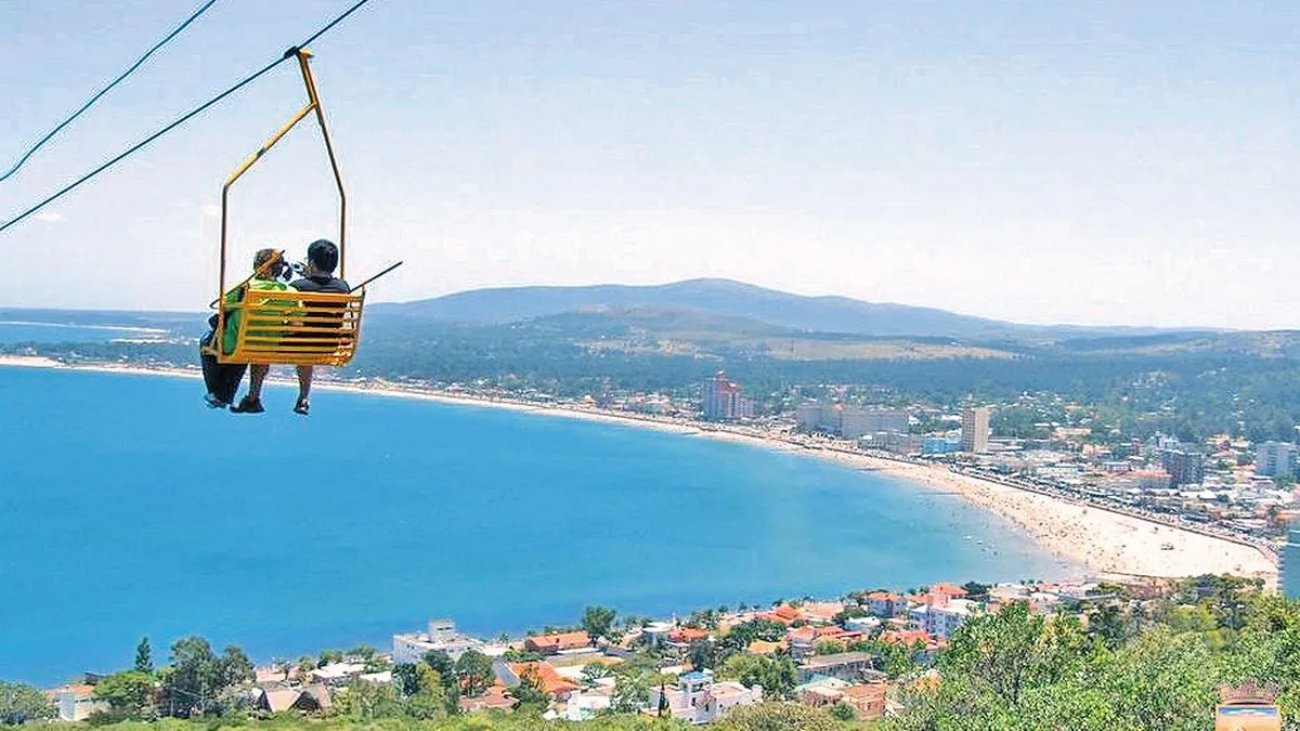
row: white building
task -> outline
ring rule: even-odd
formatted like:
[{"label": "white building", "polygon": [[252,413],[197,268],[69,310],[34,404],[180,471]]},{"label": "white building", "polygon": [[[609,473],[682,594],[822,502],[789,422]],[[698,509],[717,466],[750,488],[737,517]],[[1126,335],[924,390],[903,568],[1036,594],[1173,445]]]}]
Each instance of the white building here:
[{"label": "white building", "polygon": [[948,639],[966,621],[970,618],[978,605],[971,600],[952,598],[946,599],[930,604],[926,613],[924,629],[932,635],[941,639]]},{"label": "white building", "polygon": [[840,414],[839,434],[845,438],[856,439],[864,435],[882,433],[905,434],[910,431],[910,419],[906,410],[878,407],[845,407]]},{"label": "white building", "polygon": [[762,687],[757,685],[748,688],[735,681],[714,682],[712,670],[690,672],[680,676],[677,688],[663,688],[651,687],[649,699],[649,708],[652,713],[664,705],[667,715],[696,725],[703,725],[722,718],[734,707],[759,703],[762,699]]},{"label": "white building", "polygon": [[393,636],[393,664],[419,663],[425,654],[432,651],[446,652],[454,661],[469,649],[483,649],[483,643],[476,639],[463,636],[457,632],[453,621],[444,619],[435,619],[429,621],[427,633],[417,633],[399,634]]},{"label": "white building", "polygon": [[1268,441],[1257,446],[1255,463],[1257,474],[1271,477],[1286,476],[1291,476],[1295,473],[1297,465],[1297,459],[1300,454],[1296,445],[1282,442]]},{"label": "white building", "polygon": [[94,693],[94,687],[84,683],[77,683],[63,686],[57,689],[53,693],[56,708],[59,720],[72,722],[77,721],[86,721],[93,714],[100,711],[107,712],[109,708],[108,702],[95,698]]}]

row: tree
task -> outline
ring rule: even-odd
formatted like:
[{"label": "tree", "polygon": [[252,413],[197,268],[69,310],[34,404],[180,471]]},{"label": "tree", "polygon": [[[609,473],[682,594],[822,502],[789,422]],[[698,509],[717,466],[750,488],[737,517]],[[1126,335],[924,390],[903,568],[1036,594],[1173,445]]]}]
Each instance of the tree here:
[{"label": "tree", "polygon": [[616,616],[615,610],[599,606],[587,606],[584,611],[582,622],[582,627],[592,638],[607,637],[612,629]]},{"label": "tree", "polygon": [[644,674],[636,673],[620,674],[617,678],[614,693],[611,700],[611,709],[617,713],[638,713],[648,703],[649,685]]},{"label": "tree", "polygon": [[550,696],[543,690],[541,681],[534,669],[530,668],[521,675],[519,684],[510,690],[510,694],[516,700],[514,708],[518,710],[528,708],[543,709],[549,704]]},{"label": "tree", "polygon": [[344,653],[340,650],[332,649],[328,649],[321,652],[319,656],[318,667],[323,667],[327,665],[342,662],[345,658]]},{"label": "tree", "polygon": [[152,674],[154,670],[150,643],[149,639],[146,635],[140,641],[137,647],[136,652],[134,667],[136,671],[147,674]]},{"label": "tree", "polygon": [[384,684],[361,680],[358,678],[349,683],[336,697],[335,704],[339,713],[356,721],[368,721],[399,716],[404,709],[395,689],[391,684]]},{"label": "tree", "polygon": [[824,639],[817,642],[814,647],[814,652],[819,655],[828,655],[841,653],[845,651],[846,647],[844,643],[833,639]]},{"label": "tree", "polygon": [[429,667],[423,664],[405,663],[399,663],[393,667],[392,672],[393,685],[401,696],[411,696],[420,690],[420,667]]},{"label": "tree", "polygon": [[442,682],[445,700],[449,713],[453,713],[457,711],[461,691],[456,673],[455,664],[446,652],[438,650],[434,650],[425,653],[422,658],[423,664],[435,671]]},{"label": "tree", "polygon": [[434,720],[443,718],[451,712],[448,702],[443,680],[435,670],[421,663],[416,667],[416,678],[414,692],[408,694],[404,701],[405,715],[418,720]]},{"label": "tree", "polygon": [[423,662],[437,672],[444,678],[454,677],[454,662],[451,658],[445,651],[437,650],[433,650],[425,653],[422,657]]},{"label": "tree", "polygon": [[797,684],[798,674],[790,657],[767,657],[740,653],[730,657],[718,668],[717,675],[720,679],[734,679],[746,686],[760,685],[767,696],[776,699],[791,697]]},{"label": "tree", "polygon": [[691,642],[688,648],[687,656],[692,667],[698,670],[711,669],[716,667],[718,663],[718,655],[713,642],[707,639]]},{"label": "tree", "polygon": [[238,647],[228,646],[220,657],[215,654],[205,639],[196,636],[178,640],[171,648],[172,662],[163,675],[161,689],[162,701],[169,714],[183,717],[220,710],[229,699],[225,697],[230,689],[255,678],[252,662]]},{"label": "tree", "polygon": [[851,706],[843,702],[834,704],[827,712],[835,719],[842,722],[849,722],[857,719],[857,711]]},{"label": "tree", "polygon": [[18,683],[11,683],[0,680],[0,724],[13,725],[54,718],[55,714],[54,706],[48,697],[38,689],[29,685]]},{"label": "tree", "polygon": [[94,692],[95,697],[108,703],[113,717],[119,719],[139,719],[152,709],[156,688],[154,678],[149,674],[135,669],[112,674],[102,679],[95,685]]},{"label": "tree", "polygon": [[468,696],[478,696],[485,692],[491,686],[495,679],[492,662],[485,654],[473,649],[464,652],[455,664],[455,676],[464,692]]}]

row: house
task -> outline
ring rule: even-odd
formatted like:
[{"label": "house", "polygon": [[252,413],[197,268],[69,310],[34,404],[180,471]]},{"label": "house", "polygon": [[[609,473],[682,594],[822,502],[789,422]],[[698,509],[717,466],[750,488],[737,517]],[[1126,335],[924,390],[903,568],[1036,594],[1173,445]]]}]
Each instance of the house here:
[{"label": "house", "polygon": [[865,634],[873,631],[881,626],[882,622],[880,618],[872,616],[848,618],[845,622],[845,626],[847,630]]},{"label": "house", "polygon": [[275,713],[291,711],[314,712],[329,709],[332,705],[328,689],[322,685],[313,685],[297,688],[282,688],[262,690],[256,701],[257,708]]},{"label": "house", "polygon": [[907,609],[907,603],[903,597],[894,593],[882,591],[878,591],[865,595],[864,600],[866,610],[872,615],[883,618],[888,618],[897,616]]},{"label": "house", "polygon": [[646,644],[653,647],[662,645],[667,642],[669,632],[674,629],[674,625],[670,623],[661,621],[655,621],[647,624],[641,628],[641,636],[643,636]]},{"label": "house", "polygon": [[798,608],[800,618],[812,623],[827,624],[834,624],[835,617],[844,611],[845,605],[839,602],[807,602]]},{"label": "house", "polygon": [[945,640],[951,637],[958,627],[970,618],[978,607],[978,603],[963,599],[948,599],[944,601],[940,601],[928,607],[925,619],[924,629],[930,634],[937,638]]},{"label": "house", "polygon": [[966,598],[968,593],[964,588],[950,583],[939,583],[930,587],[930,593],[945,596],[949,598]]},{"label": "house", "polygon": [[649,712],[656,713],[662,708],[667,715],[697,725],[702,725],[725,717],[730,710],[738,706],[762,702],[762,688],[758,685],[748,688],[734,681],[713,682],[713,672],[707,670],[690,672],[679,676],[677,688],[652,687],[649,694]]},{"label": "house", "polygon": [[362,675],[365,671],[365,664],[359,663],[336,662],[311,670],[311,679],[317,683],[324,683],[328,685],[336,685],[345,683],[355,677]]},{"label": "house", "polygon": [[109,706],[106,701],[98,700],[94,695],[94,686],[84,683],[73,683],[61,687],[52,692],[59,720],[66,721],[85,721],[94,713],[109,710]]},{"label": "house", "polygon": [[529,637],[525,640],[525,649],[544,655],[552,655],[567,651],[588,648],[592,640],[586,631],[569,632]]},{"label": "house", "polygon": [[845,644],[861,638],[862,634],[858,632],[850,632],[833,625],[820,627],[806,626],[789,630],[786,636],[790,649],[792,657],[797,660],[801,659],[813,653],[818,643],[827,640],[834,640]]},{"label": "house", "polygon": [[832,706],[839,702],[845,688],[850,687],[850,683],[837,678],[821,675],[815,675],[807,682],[795,687],[795,694],[800,703],[812,707]]},{"label": "house", "polygon": [[515,702],[508,694],[507,688],[499,682],[489,688],[483,695],[476,697],[461,696],[458,702],[459,709],[465,713],[490,710],[512,710]]},{"label": "house", "polygon": [[668,646],[678,649],[686,649],[693,643],[701,641],[705,641],[710,638],[710,634],[707,630],[687,627],[679,627],[673,629],[668,632],[666,638]]},{"label": "house", "polygon": [[426,653],[436,651],[444,652],[454,660],[470,649],[481,649],[483,643],[478,640],[460,635],[457,631],[453,621],[446,619],[433,619],[428,622],[427,632],[399,634],[393,636],[393,664],[419,663]]},{"label": "house", "polygon": [[529,676],[534,677],[543,692],[559,700],[565,700],[580,687],[577,683],[566,679],[557,672],[555,667],[546,662],[535,662],[511,663],[501,662],[494,665],[497,676],[506,688],[513,688],[518,686],[524,677]]},{"label": "house", "polygon": [[799,610],[788,604],[782,604],[771,611],[760,614],[756,618],[788,625],[789,625],[801,618]]},{"label": "house", "polygon": [[562,709],[554,714],[554,718],[569,721],[578,722],[590,720],[600,713],[610,709],[612,700],[611,696],[612,686],[608,688],[601,688],[591,691],[578,691],[570,694]]},{"label": "house", "polygon": [[887,685],[884,681],[852,686],[844,690],[841,701],[853,707],[861,720],[872,720],[884,716],[886,708],[887,692]]},{"label": "house", "polygon": [[816,656],[807,659],[798,669],[800,683],[806,683],[819,675],[846,681],[853,681],[863,679],[874,673],[874,656],[866,652],[846,652]]}]

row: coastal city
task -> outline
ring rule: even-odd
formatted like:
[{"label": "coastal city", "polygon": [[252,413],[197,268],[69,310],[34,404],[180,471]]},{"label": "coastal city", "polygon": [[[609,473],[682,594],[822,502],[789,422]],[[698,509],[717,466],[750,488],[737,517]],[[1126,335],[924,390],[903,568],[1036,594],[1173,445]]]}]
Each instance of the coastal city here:
[{"label": "coastal city", "polygon": [[1298,5],[1283,3],[478,2],[138,0],[1,2],[0,235],[8,287],[0,298],[0,731],[1300,731],[1300,288],[1272,263],[1294,261]]},{"label": "coastal city", "polygon": [[[798,403],[793,410],[756,417],[753,400],[723,371],[699,383],[699,398],[675,399],[667,394],[607,394],[568,400],[532,391],[515,392],[455,383],[443,385],[359,380],[349,385],[370,389],[399,388],[406,391],[591,415],[610,415],[710,436],[746,438],[767,445],[797,449],[871,469],[892,470],[916,480],[962,491],[963,496],[1028,528],[1044,516],[1022,521],[1000,498],[1035,495],[1175,529],[1182,534],[1197,534],[1245,547],[1251,573],[1272,583],[1280,578],[1274,567],[1283,563],[1300,465],[1300,447],[1294,442],[1260,441],[1217,435],[1196,443],[1161,434],[1116,444],[1089,425],[1087,404],[1053,403],[1069,421],[1032,421],[1015,436],[997,432],[999,412],[1033,413],[1034,398],[1008,404],[972,404],[950,414],[927,404],[896,406],[847,403],[836,398]],[[1085,552],[1081,557],[1096,571],[1174,576],[1192,574],[1175,566],[1161,570],[1162,556],[1149,557],[1139,571],[1130,564],[1098,565]],[[1172,540],[1142,543],[1141,548],[1173,553],[1183,547]],[[1300,594],[1300,576],[1283,583],[1292,595]],[[1221,567],[1242,574],[1244,563]],[[995,496],[980,493],[1002,487]]]}]

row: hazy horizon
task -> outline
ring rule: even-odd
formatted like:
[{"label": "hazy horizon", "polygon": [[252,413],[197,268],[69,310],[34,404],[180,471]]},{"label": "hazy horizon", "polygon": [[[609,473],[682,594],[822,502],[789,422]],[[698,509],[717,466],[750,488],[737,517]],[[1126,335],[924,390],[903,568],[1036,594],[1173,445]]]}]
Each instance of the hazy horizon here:
[{"label": "hazy horizon", "polygon": [[[407,264],[373,291],[375,301],[407,301],[485,287],[667,282],[718,276],[798,294],[906,304],[1019,323],[1293,329],[1300,293],[1278,269],[1292,259],[1299,161],[1291,43],[1300,9],[1281,3],[1226,7],[1211,3],[1063,6],[664,3],[432,6],[410,0],[375,0],[314,46],[318,81],[349,189],[353,280],[400,258]],[[289,64],[0,237],[10,287],[0,298],[5,307],[198,311],[216,294],[216,205],[222,178],[301,104],[300,82]],[[276,55],[349,5],[345,0],[311,0],[262,6],[225,0],[0,186],[2,221]],[[181,20],[198,2],[74,3],[0,3],[0,44],[16,62],[0,65],[11,106],[0,119],[0,169]],[[259,247],[274,244],[299,257],[305,241],[334,234],[329,183],[314,124],[296,130],[233,193],[234,271]]]}]

